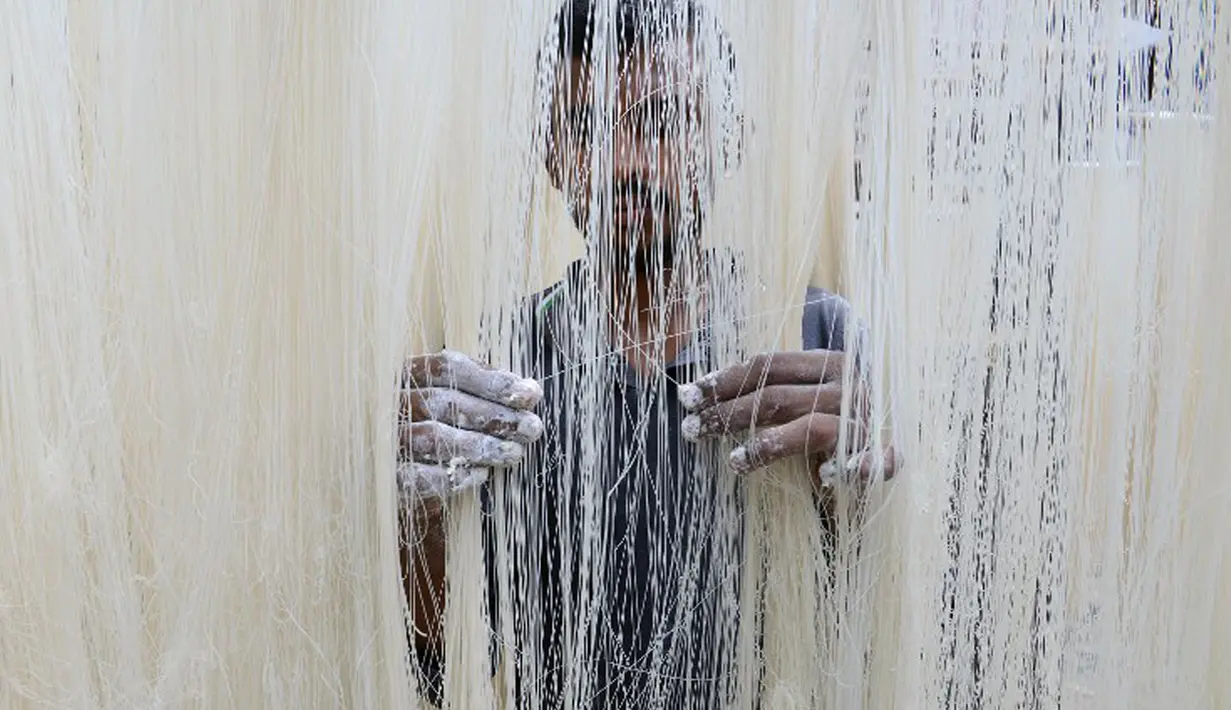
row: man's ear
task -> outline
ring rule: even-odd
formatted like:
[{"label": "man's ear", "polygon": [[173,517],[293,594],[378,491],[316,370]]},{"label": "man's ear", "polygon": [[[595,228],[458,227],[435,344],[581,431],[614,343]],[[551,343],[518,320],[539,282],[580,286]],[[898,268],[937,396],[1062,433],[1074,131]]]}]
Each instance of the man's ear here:
[{"label": "man's ear", "polygon": [[546,169],[552,185],[558,190],[563,191],[565,170],[562,152],[556,138],[555,125],[549,124],[545,137],[544,158]]}]

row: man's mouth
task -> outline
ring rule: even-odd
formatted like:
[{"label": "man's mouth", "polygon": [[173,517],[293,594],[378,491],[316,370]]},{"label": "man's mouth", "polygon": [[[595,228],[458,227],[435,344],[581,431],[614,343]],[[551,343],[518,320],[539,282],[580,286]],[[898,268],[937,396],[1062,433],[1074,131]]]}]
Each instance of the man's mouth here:
[{"label": "man's mouth", "polygon": [[636,196],[628,196],[626,197],[617,197],[614,202],[612,212],[613,220],[618,224],[624,226],[641,226],[654,217],[656,211],[652,202],[648,199]]},{"label": "man's mouth", "polygon": [[613,212],[613,218],[615,222],[624,225],[635,225],[643,223],[650,212],[648,206],[638,201],[618,201]]}]

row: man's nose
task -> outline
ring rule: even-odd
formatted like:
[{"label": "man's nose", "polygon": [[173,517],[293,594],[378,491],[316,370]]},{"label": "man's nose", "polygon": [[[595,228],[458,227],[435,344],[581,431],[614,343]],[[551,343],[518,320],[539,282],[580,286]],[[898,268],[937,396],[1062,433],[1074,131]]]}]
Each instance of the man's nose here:
[{"label": "man's nose", "polygon": [[637,180],[644,184],[649,184],[660,176],[655,175],[657,167],[652,150],[645,139],[626,131],[618,131],[614,141],[612,157],[613,165],[613,178],[617,181],[626,181]]}]

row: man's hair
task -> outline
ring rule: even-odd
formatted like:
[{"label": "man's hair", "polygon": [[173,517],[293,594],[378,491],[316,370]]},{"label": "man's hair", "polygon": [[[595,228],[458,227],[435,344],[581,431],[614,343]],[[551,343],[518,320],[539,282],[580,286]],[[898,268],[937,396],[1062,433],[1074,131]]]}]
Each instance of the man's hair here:
[{"label": "man's hair", "polygon": [[610,8],[609,18],[615,24],[608,34],[615,42],[618,55],[623,55],[641,46],[653,45],[656,33],[670,30],[693,35],[707,29],[718,42],[720,55],[733,62],[729,40],[715,19],[695,0],[606,0],[566,0],[555,17],[557,60],[576,59],[588,63],[592,60],[594,32],[599,7]]},{"label": "man's hair", "polygon": [[572,60],[579,60],[583,65],[592,66],[594,62],[596,21],[606,20],[605,47],[615,49],[614,57],[623,57],[640,49],[653,48],[657,43],[683,37],[704,43],[703,53],[709,60],[710,91],[717,91],[719,129],[723,136],[723,159],[729,166],[739,161],[743,135],[743,120],[738,104],[735,57],[732,42],[716,18],[698,0],[566,0],[554,16],[553,26],[539,55],[540,86],[545,90],[545,109],[549,109],[556,78],[561,66]]}]

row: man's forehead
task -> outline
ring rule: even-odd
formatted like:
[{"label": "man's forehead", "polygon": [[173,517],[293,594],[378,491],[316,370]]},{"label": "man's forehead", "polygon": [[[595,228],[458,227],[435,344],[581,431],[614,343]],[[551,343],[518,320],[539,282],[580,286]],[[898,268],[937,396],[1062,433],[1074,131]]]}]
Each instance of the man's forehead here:
[{"label": "man's forehead", "polygon": [[[635,51],[626,53],[616,62],[612,62],[606,76],[606,82],[617,81],[619,100],[626,105],[652,97],[667,100],[697,99],[702,89],[702,74],[699,70],[699,63],[685,47],[674,50]],[[573,59],[565,71],[570,104],[590,103],[594,94],[594,80],[604,72],[595,72],[581,60]]]}]

